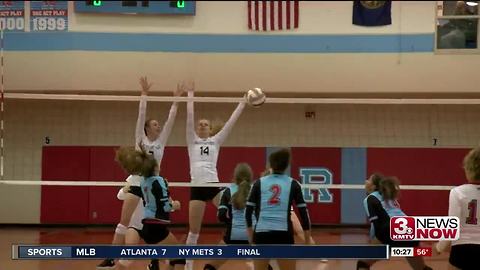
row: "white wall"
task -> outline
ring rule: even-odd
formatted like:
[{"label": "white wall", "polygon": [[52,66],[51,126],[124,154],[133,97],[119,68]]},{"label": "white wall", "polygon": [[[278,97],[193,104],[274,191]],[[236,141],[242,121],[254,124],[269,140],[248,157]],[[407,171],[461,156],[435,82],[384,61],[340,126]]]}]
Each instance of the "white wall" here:
[{"label": "white wall", "polygon": [[[74,13],[72,2],[70,6],[71,22],[70,28],[72,31],[89,32],[125,32],[182,33],[234,34],[252,34],[247,27],[247,1],[196,1],[196,16],[157,16],[78,14]],[[380,34],[407,33],[433,33],[434,22],[435,1],[392,1],[392,25],[378,28],[359,27],[352,24],[352,1],[300,1],[300,26],[298,30],[293,31],[275,32],[274,34]]]},{"label": "white wall", "polygon": [[283,53],[279,54],[247,54],[217,53],[211,54],[169,53],[92,52],[8,52],[6,57],[5,82],[6,88],[10,91],[54,90],[58,91],[67,90],[73,91],[90,90],[121,91],[138,91],[138,76],[147,75],[154,81],[153,91],[172,92],[178,81],[194,77],[198,91],[213,92],[242,92],[253,87],[261,87],[271,93],[279,92],[288,93],[302,92],[319,93],[414,93],[422,92],[431,93],[479,93],[477,80],[480,55],[435,55],[431,53],[396,54],[386,53],[364,54],[366,53],[318,54]]},{"label": "white wall", "polygon": [[[260,86],[272,93],[279,92],[348,93],[416,93],[421,92],[436,93],[440,92],[447,93],[478,92],[478,88],[470,80],[476,76],[480,55],[436,55],[432,52],[420,53],[178,53],[156,52],[33,51],[27,52],[6,51],[5,86],[10,91],[65,91],[99,90],[118,91],[137,90],[136,80],[139,76],[145,74],[155,79],[154,91],[171,91],[178,81],[188,77],[195,78],[199,91],[220,92],[241,92],[253,86]],[[73,10],[73,3],[69,4],[71,17],[70,28],[72,32],[188,33],[231,34],[270,34],[248,31],[246,25],[246,2],[236,1],[213,2],[198,1],[196,16],[157,16],[90,14],[76,14]],[[333,1],[317,2],[303,1],[300,5],[300,29],[293,31],[280,31],[273,34],[296,35],[305,34],[316,35],[333,34],[337,35],[364,34],[379,35],[390,34],[434,33],[435,1],[394,1],[392,9],[393,25],[383,27],[362,27],[351,25],[352,1]]]}]

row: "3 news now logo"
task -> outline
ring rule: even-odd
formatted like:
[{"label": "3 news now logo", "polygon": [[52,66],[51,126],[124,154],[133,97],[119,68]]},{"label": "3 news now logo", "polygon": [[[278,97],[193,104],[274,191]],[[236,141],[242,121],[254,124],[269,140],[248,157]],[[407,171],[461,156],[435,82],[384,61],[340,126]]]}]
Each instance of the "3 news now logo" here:
[{"label": "3 news now logo", "polygon": [[397,241],[425,240],[429,241],[448,240],[458,240],[460,232],[460,223],[458,217],[444,216],[439,217],[431,216],[398,216],[390,218],[390,236],[392,240]]}]

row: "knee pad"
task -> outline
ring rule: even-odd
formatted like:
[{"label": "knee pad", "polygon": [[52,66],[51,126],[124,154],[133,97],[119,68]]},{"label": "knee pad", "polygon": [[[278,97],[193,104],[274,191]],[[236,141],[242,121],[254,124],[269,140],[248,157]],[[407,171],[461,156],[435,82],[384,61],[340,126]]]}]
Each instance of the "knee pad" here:
[{"label": "knee pad", "polygon": [[128,228],[122,224],[118,224],[115,230],[115,233],[121,235],[125,235],[127,231]]},{"label": "knee pad", "polygon": [[127,268],[131,265],[133,261],[131,260],[120,259],[119,261],[118,259],[118,263],[125,267],[126,268]]}]

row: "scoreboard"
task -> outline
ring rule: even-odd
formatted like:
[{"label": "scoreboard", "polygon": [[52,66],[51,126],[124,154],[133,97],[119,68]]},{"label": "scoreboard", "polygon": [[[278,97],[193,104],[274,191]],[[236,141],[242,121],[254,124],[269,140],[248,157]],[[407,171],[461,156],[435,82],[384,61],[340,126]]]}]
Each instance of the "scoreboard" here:
[{"label": "scoreboard", "polygon": [[82,13],[95,13],[138,14],[148,14],[181,15],[195,15],[195,1],[75,1],[75,12]]}]

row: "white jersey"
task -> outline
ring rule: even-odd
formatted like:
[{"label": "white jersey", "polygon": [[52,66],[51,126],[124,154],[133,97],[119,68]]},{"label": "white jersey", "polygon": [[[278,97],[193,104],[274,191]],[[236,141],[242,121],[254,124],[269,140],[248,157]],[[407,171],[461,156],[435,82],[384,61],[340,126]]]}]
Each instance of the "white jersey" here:
[{"label": "white jersey", "polygon": [[480,185],[469,184],[465,184],[454,188],[450,191],[449,202],[449,216],[457,216],[460,221],[460,236],[458,240],[454,241],[440,241],[436,247],[437,251],[445,251],[449,245],[476,244],[480,244],[480,212],[478,205],[480,202]]},{"label": "white jersey", "polygon": [[465,184],[454,188],[450,191],[449,202],[449,216],[457,216],[460,220],[460,237],[457,241],[452,241],[452,245],[469,244],[480,244],[480,211],[479,207],[480,199],[480,185],[469,184]]},{"label": "white jersey", "polygon": [[[203,139],[197,136],[194,126],[194,110],[193,101],[189,101],[187,104],[187,120],[186,133],[190,165],[191,183],[200,184],[211,182],[219,182],[217,170],[217,162],[221,144],[223,143],[241,114],[245,106],[244,102],[239,103],[239,104],[221,131],[214,136]],[[188,94],[189,97],[193,97],[193,92],[189,91]]]},{"label": "white jersey", "polygon": [[141,176],[137,175],[129,175],[126,180],[131,186],[140,186]]},{"label": "white jersey", "polygon": [[[158,138],[154,141],[150,141],[144,132],[145,118],[146,114],[147,102],[147,96],[142,95],[140,99],[139,110],[136,126],[135,135],[135,145],[138,150],[138,145],[141,144],[146,152],[152,154],[160,167],[163,156],[165,145],[173,127],[174,121],[177,113],[178,105],[175,101],[172,105],[167,120]],[[139,186],[141,177],[135,176],[129,176],[126,181],[135,186]]]}]

